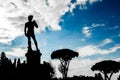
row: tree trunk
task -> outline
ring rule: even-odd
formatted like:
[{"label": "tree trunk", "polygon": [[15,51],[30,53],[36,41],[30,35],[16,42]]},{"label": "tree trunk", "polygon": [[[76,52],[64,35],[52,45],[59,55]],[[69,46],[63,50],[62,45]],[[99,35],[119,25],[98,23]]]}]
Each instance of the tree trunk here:
[{"label": "tree trunk", "polygon": [[108,78],[108,80],[112,79],[110,78]]},{"label": "tree trunk", "polygon": [[111,80],[111,78],[113,74],[113,72],[109,75],[111,76],[107,79],[110,80]]},{"label": "tree trunk", "polygon": [[69,59],[66,63],[65,74],[65,78],[67,78],[68,71],[70,62],[70,61]]},{"label": "tree trunk", "polygon": [[65,67],[63,66],[62,65],[63,69],[63,79],[65,79],[66,78],[65,73]]},{"label": "tree trunk", "polygon": [[107,80],[107,75],[108,74],[104,73],[104,79]]},{"label": "tree trunk", "polygon": [[65,65],[64,70],[64,79],[68,78],[67,77],[67,69]]},{"label": "tree trunk", "polygon": [[67,77],[67,73],[65,73],[65,80]]},{"label": "tree trunk", "polygon": [[63,79],[65,79],[65,74],[63,74]]}]

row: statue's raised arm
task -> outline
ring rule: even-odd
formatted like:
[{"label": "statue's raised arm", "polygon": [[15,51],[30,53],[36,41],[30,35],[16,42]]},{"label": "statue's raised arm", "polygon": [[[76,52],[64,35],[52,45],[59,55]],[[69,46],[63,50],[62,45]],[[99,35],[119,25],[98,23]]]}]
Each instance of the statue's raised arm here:
[{"label": "statue's raised arm", "polygon": [[36,28],[38,28],[38,26],[35,20],[33,20],[33,22]]}]

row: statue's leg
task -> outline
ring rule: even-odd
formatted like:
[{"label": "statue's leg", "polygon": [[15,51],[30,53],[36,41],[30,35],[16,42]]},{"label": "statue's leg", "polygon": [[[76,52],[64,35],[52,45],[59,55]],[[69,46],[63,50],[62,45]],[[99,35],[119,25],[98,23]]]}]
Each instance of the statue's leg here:
[{"label": "statue's leg", "polygon": [[33,40],[35,44],[37,51],[38,49],[39,51],[37,42],[35,36],[35,35],[32,35]]},{"label": "statue's leg", "polygon": [[28,37],[28,49],[32,49],[31,46],[31,39],[29,35]]}]

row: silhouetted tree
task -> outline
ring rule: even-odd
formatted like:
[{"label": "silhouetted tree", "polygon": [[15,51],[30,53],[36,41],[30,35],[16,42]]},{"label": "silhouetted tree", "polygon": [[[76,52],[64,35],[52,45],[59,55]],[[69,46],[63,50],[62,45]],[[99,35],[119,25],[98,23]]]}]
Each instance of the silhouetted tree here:
[{"label": "silhouetted tree", "polygon": [[17,67],[20,67],[21,62],[19,57],[18,59],[17,63]]},{"label": "silhouetted tree", "polygon": [[61,67],[60,65],[59,69],[63,76],[63,78],[66,78],[67,77],[68,67],[69,69],[69,64],[72,59],[72,58],[77,57],[78,57],[78,53],[72,50],[68,49],[62,49],[54,51],[53,51],[51,55],[51,58],[54,59],[59,59],[61,64]]},{"label": "silhouetted tree", "polygon": [[16,59],[15,57],[13,64],[14,67],[16,67]]},{"label": "silhouetted tree", "polygon": [[[10,60],[7,58],[5,53],[3,52],[1,53],[0,66],[0,74],[2,79],[7,80],[11,79],[13,74],[13,68],[11,60]],[[4,77],[5,76],[7,77]]]},{"label": "silhouetted tree", "polygon": [[96,80],[103,80],[103,78],[101,74],[102,73],[99,73],[95,74],[95,76]]},{"label": "silhouetted tree", "polygon": [[43,63],[44,73],[45,71],[45,76],[48,78],[53,78],[55,74],[55,71],[52,65],[49,63],[45,61]]},{"label": "silhouetted tree", "polygon": [[[117,73],[120,69],[120,63],[115,61],[109,60],[105,60],[107,61],[102,61],[97,63],[94,65],[93,65],[91,69],[94,71],[97,70],[104,74],[104,76],[105,80],[110,80],[113,74],[113,73]],[[108,75],[109,74],[111,75]]]}]

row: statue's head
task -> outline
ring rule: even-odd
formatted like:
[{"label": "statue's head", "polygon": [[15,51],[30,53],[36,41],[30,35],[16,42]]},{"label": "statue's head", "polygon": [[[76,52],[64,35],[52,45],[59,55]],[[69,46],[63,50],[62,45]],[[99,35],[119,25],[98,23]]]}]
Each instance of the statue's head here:
[{"label": "statue's head", "polygon": [[29,21],[32,21],[33,17],[33,15],[29,15],[28,18]]}]

